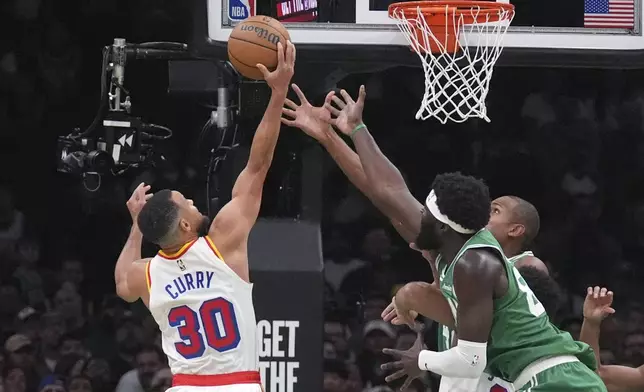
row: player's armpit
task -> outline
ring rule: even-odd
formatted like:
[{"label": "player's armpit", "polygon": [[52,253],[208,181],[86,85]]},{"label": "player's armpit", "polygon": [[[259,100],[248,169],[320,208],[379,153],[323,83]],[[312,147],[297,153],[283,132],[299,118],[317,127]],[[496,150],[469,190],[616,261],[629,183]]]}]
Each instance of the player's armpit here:
[{"label": "player's armpit", "polygon": [[459,339],[474,342],[487,342],[492,325],[493,317],[493,311],[494,289],[499,277],[504,271],[501,261],[496,259],[491,253],[478,250],[469,250],[457,261],[454,267],[454,289],[458,300],[457,321],[457,335]]},{"label": "player's armpit", "polygon": [[424,316],[450,328],[454,328],[454,319],[452,315],[451,310],[446,300],[437,286],[424,282],[410,282],[397,291],[396,295],[396,299],[405,309],[409,309],[419,313]]},{"label": "player's armpit", "polygon": [[644,366],[640,366],[639,368],[634,368],[623,366],[600,366],[598,373],[606,385],[609,392],[617,392],[644,389]]},{"label": "player's armpit", "polygon": [[148,286],[148,282],[146,266],[151,259],[147,258],[136,261],[131,264],[124,279],[118,280],[116,290],[118,296],[127,302],[134,302],[141,298],[145,299],[149,296]]},{"label": "player's armpit", "polygon": [[549,275],[549,271],[546,265],[543,261],[538,258],[534,256],[527,256],[521,258],[515,263],[515,267],[518,269],[522,267],[531,267],[543,272]]}]

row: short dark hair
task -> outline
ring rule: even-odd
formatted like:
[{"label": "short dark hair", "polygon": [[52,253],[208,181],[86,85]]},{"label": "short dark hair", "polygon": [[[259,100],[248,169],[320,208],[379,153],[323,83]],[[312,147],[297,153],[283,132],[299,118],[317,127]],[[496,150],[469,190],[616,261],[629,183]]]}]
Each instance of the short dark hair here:
[{"label": "short dark hair", "polygon": [[526,266],[517,269],[534,294],[544,307],[550,319],[554,320],[561,306],[562,300],[562,295],[561,290],[557,282],[545,272],[532,266]]},{"label": "short dark hair", "polygon": [[435,193],[437,199],[436,202],[441,212],[451,220],[467,229],[474,230],[479,230],[486,226],[489,220],[490,214],[491,202],[488,188],[482,180],[469,176],[464,175],[459,172],[447,173],[437,175],[432,184],[432,189]]},{"label": "short dark hair", "polygon": [[525,228],[525,232],[523,240],[523,246],[527,247],[532,243],[539,232],[540,228],[540,216],[535,206],[531,203],[517,196],[508,196],[517,203],[513,208],[512,212],[517,222],[522,224]]},{"label": "short dark hair", "polygon": [[164,242],[175,227],[179,216],[179,207],[172,199],[172,191],[165,189],[155,193],[146,203],[138,215],[137,222],[140,229],[145,239],[160,246]]}]

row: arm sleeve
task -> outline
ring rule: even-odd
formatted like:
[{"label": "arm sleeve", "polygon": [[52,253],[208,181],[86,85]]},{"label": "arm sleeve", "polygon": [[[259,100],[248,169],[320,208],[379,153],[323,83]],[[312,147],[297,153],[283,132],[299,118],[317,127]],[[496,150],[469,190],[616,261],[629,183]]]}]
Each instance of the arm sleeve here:
[{"label": "arm sleeve", "polygon": [[487,343],[481,343],[458,340],[457,345],[451,349],[441,352],[436,352],[429,350],[424,350],[419,354],[418,363],[420,369],[430,371],[442,376],[466,378],[479,378],[485,369],[486,365],[486,355]]}]

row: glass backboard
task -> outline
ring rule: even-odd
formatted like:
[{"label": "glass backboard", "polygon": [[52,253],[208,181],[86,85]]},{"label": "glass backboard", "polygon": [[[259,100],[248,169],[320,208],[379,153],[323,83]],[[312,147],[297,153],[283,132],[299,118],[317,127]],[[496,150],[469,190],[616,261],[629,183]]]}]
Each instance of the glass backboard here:
[{"label": "glass backboard", "polygon": [[[225,45],[233,27],[248,15],[259,14],[269,15],[277,18],[287,25],[293,41],[298,47],[298,60],[318,62],[381,62],[417,65],[415,55],[408,50],[407,41],[387,14],[387,7],[394,0],[272,0],[268,1],[250,0],[196,0],[195,41],[192,45],[199,54],[225,58]],[[637,67],[644,65],[644,44],[641,0],[510,0],[516,9],[516,17],[505,39],[506,50],[500,64],[560,65],[609,66]]]}]

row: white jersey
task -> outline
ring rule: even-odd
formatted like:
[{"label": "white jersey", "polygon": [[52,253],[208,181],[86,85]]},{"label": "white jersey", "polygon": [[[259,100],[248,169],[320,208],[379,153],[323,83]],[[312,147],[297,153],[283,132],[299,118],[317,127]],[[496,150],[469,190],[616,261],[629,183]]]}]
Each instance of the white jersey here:
[{"label": "white jersey", "polygon": [[514,392],[515,390],[513,386],[510,382],[483,373],[480,379],[455,378],[445,377],[441,377],[439,392]]},{"label": "white jersey", "polygon": [[176,254],[168,255],[161,252],[148,263],[147,270],[148,286],[150,290],[149,309],[161,331],[163,350],[168,358],[172,374],[203,375],[215,375],[258,370],[258,359],[255,314],[252,299],[252,285],[239,277],[225,262],[209,237],[202,237],[185,245]]}]

